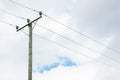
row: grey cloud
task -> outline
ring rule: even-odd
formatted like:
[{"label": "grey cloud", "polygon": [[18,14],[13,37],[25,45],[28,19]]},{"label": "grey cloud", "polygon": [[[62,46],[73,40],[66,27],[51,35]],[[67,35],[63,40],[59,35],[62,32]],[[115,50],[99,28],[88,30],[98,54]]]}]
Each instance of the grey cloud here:
[{"label": "grey cloud", "polygon": [[[119,36],[120,32],[120,27],[119,29],[120,23],[120,1],[118,0],[79,0],[76,7],[75,6],[76,10],[74,14],[75,20],[76,18],[77,25],[79,25],[78,29],[82,32],[93,37],[93,38],[97,38],[95,39],[99,41],[102,39],[103,39],[108,36],[112,35],[114,36],[113,40],[107,45],[119,51],[120,45],[119,40],[120,40]],[[98,70],[98,73],[96,74],[97,78],[94,80],[118,80],[120,79],[118,73],[119,75],[120,71],[118,70],[113,71],[110,69],[105,68],[103,69]],[[110,52],[112,51],[106,50],[105,54],[109,55],[107,56],[112,56],[114,58],[118,60],[120,60],[120,58],[117,56],[120,56],[120,55]],[[111,60],[103,59],[103,61],[104,61],[111,64],[111,62],[109,61]],[[113,69],[116,68],[115,66],[119,66],[119,62],[118,64],[112,64],[114,66],[113,68]],[[102,60],[102,58],[103,57],[98,58]]]},{"label": "grey cloud", "polygon": [[76,14],[78,18],[77,17],[78,21],[78,23],[80,26],[81,24],[84,29],[90,29],[88,30],[92,33],[95,33],[95,35],[100,37],[101,36],[106,35],[111,33],[116,32],[116,30],[118,31],[120,23],[118,22],[120,21],[119,17],[120,9],[119,10],[120,4],[119,6],[120,1],[118,0],[96,0],[98,1],[94,0],[90,0],[92,1],[87,0],[83,1],[84,0],[80,0],[79,2],[78,0],[78,6],[76,10]]}]

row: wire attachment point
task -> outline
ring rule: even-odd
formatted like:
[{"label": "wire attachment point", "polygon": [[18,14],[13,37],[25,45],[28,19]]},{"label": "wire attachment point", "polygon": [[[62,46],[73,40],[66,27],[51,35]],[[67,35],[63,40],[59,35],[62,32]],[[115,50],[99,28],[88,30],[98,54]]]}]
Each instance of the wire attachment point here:
[{"label": "wire attachment point", "polygon": [[27,22],[30,23],[30,19],[27,19]]},{"label": "wire attachment point", "polygon": [[18,28],[20,27],[16,26],[16,30],[20,29]]}]

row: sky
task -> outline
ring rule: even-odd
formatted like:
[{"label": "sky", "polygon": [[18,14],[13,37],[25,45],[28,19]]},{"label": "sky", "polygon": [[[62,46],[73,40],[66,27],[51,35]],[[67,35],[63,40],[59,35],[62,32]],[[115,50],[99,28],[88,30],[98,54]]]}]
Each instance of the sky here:
[{"label": "sky", "polygon": [[[33,36],[33,80],[120,80],[119,73],[120,75],[120,49],[119,51],[120,45],[120,36],[119,38],[120,30],[119,28],[120,24],[120,0],[12,0],[27,6],[36,10],[43,12],[54,19],[57,20],[73,29],[86,35],[96,40],[105,45],[103,46],[99,44],[94,41],[89,39],[84,36],[77,33],[73,31],[43,15],[42,18],[36,23],[48,29],[49,31],[46,30],[37,25],[34,27],[33,32],[34,33],[46,38],[59,44],[65,46],[62,47],[51,42],[34,35]],[[4,23],[0,22],[0,76],[0,80],[27,80],[28,60],[28,35],[27,35],[20,31],[17,33],[15,27],[9,25]],[[9,0],[0,0],[0,9],[16,15],[20,17],[29,18],[31,21],[39,17],[39,14],[10,2]],[[0,10],[0,21],[4,21],[21,27],[28,23],[27,21],[5,13]],[[54,33],[59,34],[70,39],[70,40],[65,39]],[[109,46],[110,48],[114,49],[119,52],[114,52],[114,51],[105,47],[105,46]],[[75,44],[73,41],[74,41],[82,45]],[[27,26],[24,30],[28,32]],[[65,47],[69,48],[70,49],[63,48]],[[80,45],[86,46],[87,48]],[[50,32],[54,31],[55,33]]]}]

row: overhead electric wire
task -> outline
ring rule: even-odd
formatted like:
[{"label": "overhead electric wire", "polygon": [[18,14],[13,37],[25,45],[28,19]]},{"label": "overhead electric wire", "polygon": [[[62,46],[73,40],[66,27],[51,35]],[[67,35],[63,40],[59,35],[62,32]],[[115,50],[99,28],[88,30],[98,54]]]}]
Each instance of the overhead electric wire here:
[{"label": "overhead electric wire", "polygon": [[33,11],[36,12],[40,12],[36,10],[28,7],[19,3],[16,2],[12,0],[7,0],[13,3],[23,7]]},{"label": "overhead electric wire", "polygon": [[[65,47],[65,46],[50,40],[41,36],[37,34],[33,33],[35,35],[41,37],[41,38],[51,42],[57,45],[67,49],[73,52],[78,53],[81,55],[89,58],[96,61],[108,66],[109,65],[110,67],[110,65],[106,63],[92,57],[88,56],[84,54],[71,49],[67,47]],[[9,22],[1,21],[0,19],[0,23],[1,22],[8,25],[15,27],[16,27],[16,25],[8,23]],[[22,32],[26,35],[28,36],[28,34],[24,31],[20,31]],[[37,25],[38,25],[38,24],[37,23]],[[40,26],[40,25],[39,24],[39,26]],[[62,36],[62,35],[61,34],[61,36]],[[63,37],[64,37],[64,36],[63,35]]]},{"label": "overhead electric wire", "polygon": [[80,55],[88,58],[96,61],[97,62],[101,63],[107,66],[111,67],[111,65],[102,61],[97,59],[84,54],[84,53],[79,52],[67,47],[65,47],[65,46],[54,41],[48,39],[38,34],[34,33],[32,34],[34,35],[41,38],[42,39],[46,40],[54,44],[64,48],[70,51]]},{"label": "overhead electric wire", "polygon": [[[33,35],[35,35],[41,38],[53,43],[57,45],[67,49],[75,53],[79,53],[81,55],[89,58],[96,61],[108,66],[111,66],[109,64],[102,62],[99,60],[95,59],[92,57],[88,56],[84,54],[81,54],[81,53],[66,47],[60,44],[48,39],[41,36],[37,34],[33,33]],[[16,25],[6,22],[0,20],[0,22],[1,22],[10,26],[15,27],[16,27]],[[24,31],[20,31],[22,32],[26,35],[28,36],[28,34]],[[38,24],[37,23],[37,25],[38,25]]]},{"label": "overhead electric wire", "polygon": [[54,21],[62,25],[70,30],[71,30],[85,37],[86,38],[95,42],[98,44],[99,44],[108,49],[115,53],[118,53],[116,54],[120,55],[120,52],[115,50],[115,49],[112,48],[107,46],[104,44],[92,38],[87,35],[76,30],[72,28],[71,27],[64,24],[57,20],[56,20],[53,18],[47,15],[43,15]]},{"label": "overhead electric wire", "polygon": [[20,31],[26,35],[26,36],[30,36],[29,35],[24,29]]},{"label": "overhead electric wire", "polygon": [[3,21],[0,20],[0,22],[8,25],[14,27],[16,27],[16,25]]},{"label": "overhead electric wire", "polygon": [[112,47],[107,46],[104,44],[92,38],[85,34],[78,31],[74,29],[69,26],[68,26],[57,20],[56,20],[53,18],[47,15],[43,15],[54,21],[62,25],[70,30],[71,30],[85,37],[86,38],[95,42],[98,44],[99,44],[108,49],[114,52],[115,53],[119,54],[120,56],[120,52],[115,50],[116,49],[110,48]]},{"label": "overhead electric wire", "polygon": [[[0,9],[1,12],[5,13],[18,18],[25,20],[28,20],[26,18],[22,17],[16,15],[11,13],[4,10],[2,10]],[[11,26],[14,27],[18,26],[4,21],[2,21],[0,20],[0,22]],[[20,31],[22,32],[26,35],[28,36],[28,34],[23,30]]]},{"label": "overhead electric wire", "polygon": [[84,45],[78,42],[71,39],[60,34],[56,32],[46,28],[38,24],[37,23],[38,26],[50,32],[52,32],[52,33],[57,35],[63,38],[76,44],[83,47],[88,49],[92,51],[93,52],[97,53],[104,57],[109,58],[109,59],[114,61],[120,63],[120,61],[106,55],[95,50]]},{"label": "overhead electric wire", "polygon": [[[27,20],[27,18],[21,17],[17,15],[11,13],[4,10],[2,10],[0,9],[1,12],[5,13],[18,18],[25,20]],[[34,29],[37,23],[37,20],[34,24],[33,29]]]},{"label": "overhead electric wire", "polygon": [[[73,52],[78,53],[78,52],[75,51],[62,45],[57,43],[53,41],[43,37],[37,34],[33,33],[33,35],[35,35],[41,38],[53,43],[57,45],[67,49]],[[6,22],[0,20],[0,22],[8,25],[14,27],[16,27],[16,25]],[[97,59],[93,59],[92,57],[91,57],[84,54],[80,54],[80,52],[79,54],[92,59],[95,60]],[[24,34],[28,36],[28,34],[26,32],[22,31]],[[100,61],[99,62],[103,64],[107,65],[109,65]],[[98,61],[99,60],[97,60],[97,61]]]},{"label": "overhead electric wire", "polygon": [[[94,39],[91,37],[85,34],[78,31],[74,29],[69,26],[68,26],[53,18],[43,13],[43,15],[56,22],[71,30],[85,37],[86,38],[95,42],[98,44],[99,44],[104,47],[112,51],[113,52],[118,54],[119,56],[120,54],[120,52],[110,47],[105,45],[104,43],[100,42],[95,39]],[[28,9],[38,13],[39,11],[31,8],[19,3],[12,0],[7,0],[15,4]]]},{"label": "overhead electric wire", "polygon": [[11,15],[24,20],[28,20],[26,18],[18,16],[7,11],[3,10],[0,9],[1,12]]},{"label": "overhead electric wire", "polygon": [[[72,42],[78,45],[88,49],[96,53],[101,54],[103,54],[101,55],[112,60],[120,63],[120,61],[117,60],[113,58],[99,52],[84,45],[79,43],[80,42],[77,42],[66,37],[62,35],[57,33],[57,32],[52,31],[38,24],[37,23],[38,26],[48,31],[58,35],[59,36]],[[11,14],[10,12],[10,15],[14,16],[15,17],[26,20],[27,19],[23,17],[21,18],[21,17],[14,14]],[[6,12],[6,11],[4,12],[8,14],[9,14],[9,13]],[[34,26],[37,24],[35,22]],[[23,30],[22,32],[24,33]],[[7,24],[9,24],[8,22]],[[34,27],[32,28],[34,29]],[[11,23],[11,25],[12,25],[12,24]],[[26,33],[26,35],[27,35],[27,34]]]},{"label": "overhead electric wire", "polygon": [[[6,24],[15,28],[16,26],[16,25],[3,21],[0,20],[0,22]],[[25,32],[24,28],[22,31],[21,29],[21,32],[28,36],[29,35]]]},{"label": "overhead electric wire", "polygon": [[[70,27],[68,26],[67,26],[60,22],[56,20],[51,17],[48,16],[44,14],[43,15],[50,18],[56,22],[66,27]],[[77,41],[73,42],[77,44],[86,48],[93,51],[94,52],[99,53],[95,50],[90,48],[80,44],[81,43],[78,44],[78,41],[77,43],[75,42]],[[36,12],[40,12],[38,11],[25,6],[18,3],[17,5],[19,5],[31,10]],[[112,58],[113,57],[109,57],[109,59],[111,59],[115,61],[120,63],[120,61],[117,60]],[[104,56],[108,58],[108,56],[104,55]],[[15,4],[17,3],[13,1]],[[70,39],[69,39],[70,41],[72,40]],[[11,1],[13,0],[8,0]],[[64,35],[63,37],[65,38]],[[60,35],[59,34],[59,36],[60,36]],[[88,37],[88,36],[87,35],[87,37]]]},{"label": "overhead electric wire", "polygon": [[[86,57],[96,61],[97,62],[98,62],[110,67],[110,64],[108,64],[97,59],[86,55],[82,53],[76,51],[64,46],[65,45],[62,45],[54,41],[48,39],[37,34],[33,33],[33,35],[34,35],[48,41],[52,43],[62,47],[68,50],[78,54]],[[0,20],[0,22],[8,25],[14,27],[16,27],[16,25],[6,22]],[[28,34],[24,31],[22,31],[24,34],[28,36]]]}]

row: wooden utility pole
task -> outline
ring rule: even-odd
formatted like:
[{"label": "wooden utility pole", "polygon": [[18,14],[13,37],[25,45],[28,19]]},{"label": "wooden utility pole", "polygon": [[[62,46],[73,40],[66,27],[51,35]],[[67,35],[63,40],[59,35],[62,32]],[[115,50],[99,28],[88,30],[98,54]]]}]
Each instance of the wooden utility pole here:
[{"label": "wooden utility pole", "polygon": [[27,19],[28,24],[27,24],[24,26],[20,28],[17,26],[16,27],[17,31],[19,31],[26,27],[27,25],[29,29],[29,42],[28,55],[28,80],[32,80],[32,31],[33,27],[32,29],[32,23],[33,23],[41,18],[42,18],[42,12],[39,12],[40,17],[39,17],[34,20],[30,22],[30,19]]},{"label": "wooden utility pole", "polygon": [[[28,48],[29,54],[28,53],[29,58],[28,61],[28,67],[29,65],[28,70],[28,80],[32,80],[32,23],[28,25],[29,29],[29,50]],[[28,18],[27,22],[30,23],[30,20]]]}]

